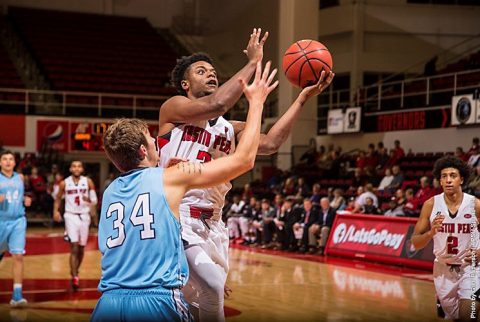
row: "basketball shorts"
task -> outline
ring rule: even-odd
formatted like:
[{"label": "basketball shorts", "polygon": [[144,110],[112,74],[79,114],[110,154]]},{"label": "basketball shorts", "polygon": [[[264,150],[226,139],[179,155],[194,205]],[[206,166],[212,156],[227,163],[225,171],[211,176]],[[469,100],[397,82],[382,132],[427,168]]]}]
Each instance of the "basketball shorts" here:
[{"label": "basketball shorts", "polygon": [[215,263],[222,267],[227,275],[229,269],[228,260],[228,253],[229,243],[228,230],[222,220],[205,219],[205,223],[200,219],[194,218],[189,215],[181,215],[182,235],[182,239],[188,243],[187,248],[190,245],[199,245],[207,254],[212,260]]},{"label": "basketball shorts", "polygon": [[471,265],[465,264],[461,266],[451,266],[435,261],[433,271],[434,283],[438,299],[445,314],[445,319],[458,319],[459,315],[459,299],[472,299],[472,293],[474,293],[480,288],[480,266],[473,269]]},{"label": "basketball shorts", "polygon": [[75,214],[66,212],[64,215],[65,224],[65,228],[68,236],[70,240],[70,242],[74,243],[78,243],[82,246],[86,246],[88,240],[90,221],[91,223],[91,218],[89,214]]},{"label": "basketball shorts", "polygon": [[25,216],[14,219],[8,220],[4,220],[0,221],[0,252],[3,252],[7,250],[12,254],[19,254],[23,255],[25,253],[26,233],[27,222]]},{"label": "basketball shorts", "polygon": [[188,310],[188,305],[184,300],[183,295],[179,289],[170,289],[156,288],[154,289],[118,289],[104,292],[99,300],[91,317],[91,322],[126,322],[130,321],[135,322],[140,321],[144,322],[157,321],[171,321],[186,322],[193,321]]}]

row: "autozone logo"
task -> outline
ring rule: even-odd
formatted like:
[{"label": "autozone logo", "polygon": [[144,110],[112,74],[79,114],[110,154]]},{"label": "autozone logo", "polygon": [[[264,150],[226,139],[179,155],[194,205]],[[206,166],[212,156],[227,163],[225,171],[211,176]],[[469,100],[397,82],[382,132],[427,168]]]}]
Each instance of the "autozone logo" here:
[{"label": "autozone logo", "polygon": [[381,245],[392,248],[396,250],[401,246],[402,242],[405,237],[405,234],[397,234],[391,233],[386,229],[382,229],[380,232],[373,228],[368,230],[364,228],[358,229],[353,225],[348,226],[344,223],[340,223],[335,229],[333,236],[333,244],[339,244],[347,242],[353,243],[373,245]]}]

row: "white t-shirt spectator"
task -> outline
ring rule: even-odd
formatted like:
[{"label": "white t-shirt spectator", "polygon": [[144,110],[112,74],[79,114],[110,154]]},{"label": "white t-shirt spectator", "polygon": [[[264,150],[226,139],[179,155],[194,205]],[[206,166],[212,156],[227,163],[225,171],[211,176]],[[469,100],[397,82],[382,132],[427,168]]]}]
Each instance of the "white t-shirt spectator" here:
[{"label": "white t-shirt spectator", "polygon": [[360,206],[362,207],[364,206],[366,202],[366,198],[370,197],[373,201],[373,203],[377,208],[378,206],[378,200],[377,196],[373,193],[369,191],[367,191],[363,193],[355,200],[356,206]]},{"label": "white t-shirt spectator", "polygon": [[392,181],[394,177],[392,176],[394,175],[390,175],[388,176],[384,176],[381,181],[377,189],[380,190],[385,190],[386,187],[391,184]]}]

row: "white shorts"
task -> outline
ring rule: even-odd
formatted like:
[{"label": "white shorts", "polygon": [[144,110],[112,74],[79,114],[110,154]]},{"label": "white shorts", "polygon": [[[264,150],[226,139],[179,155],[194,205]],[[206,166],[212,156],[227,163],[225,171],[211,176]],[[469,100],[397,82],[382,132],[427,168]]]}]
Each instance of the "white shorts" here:
[{"label": "white shorts", "polygon": [[190,245],[199,245],[207,254],[211,258],[213,262],[221,266],[227,275],[229,269],[228,260],[228,253],[229,243],[228,230],[222,220],[205,219],[205,221],[209,227],[208,229],[202,221],[202,220],[186,215],[181,214],[182,238]]},{"label": "white shorts", "polygon": [[78,243],[82,246],[86,246],[88,238],[89,232],[89,228],[91,220],[90,214],[75,214],[67,212],[64,214],[65,226],[66,231],[71,243]]},{"label": "white shorts", "polygon": [[454,267],[435,261],[433,271],[434,282],[436,293],[447,319],[459,319],[459,299],[472,299],[472,293],[475,293],[480,287],[480,267],[477,266],[474,271],[471,265],[465,264],[461,266]]}]

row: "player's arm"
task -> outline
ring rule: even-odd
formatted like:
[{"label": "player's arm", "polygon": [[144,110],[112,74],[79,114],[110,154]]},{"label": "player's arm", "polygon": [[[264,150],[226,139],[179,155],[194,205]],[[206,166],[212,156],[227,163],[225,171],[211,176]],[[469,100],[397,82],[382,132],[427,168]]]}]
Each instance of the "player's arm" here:
[{"label": "player's arm", "polygon": [[95,206],[98,202],[98,200],[96,192],[94,183],[92,179],[91,178],[87,178],[88,186],[88,195],[84,195],[83,198],[84,201],[88,203],[92,206]]},{"label": "player's arm", "polygon": [[192,188],[199,188],[215,186],[233,179],[253,168],[260,137],[261,117],[263,109],[263,104],[268,94],[278,85],[278,81],[271,84],[275,73],[269,74],[269,64],[268,62],[262,74],[261,62],[259,62],[256,69],[255,78],[252,84],[248,86],[241,80],[243,90],[248,100],[250,105],[243,137],[233,154],[204,164],[200,163],[186,162],[179,163],[175,166],[165,169],[164,176],[164,187],[169,205],[174,211],[178,209],[179,204],[186,191]]},{"label": "player's arm", "polygon": [[268,31],[260,40],[261,28],[253,30],[245,52],[249,60],[247,64],[237,73],[210,95],[198,99],[192,100],[182,96],[175,96],[166,101],[161,107],[159,116],[160,134],[163,134],[162,125],[166,123],[174,123],[191,122],[210,119],[223,115],[238,101],[242,94],[242,87],[238,80],[241,79],[246,83],[248,82],[255,71],[257,62],[261,62],[263,55],[263,46],[268,36]]},{"label": "player's arm", "polygon": [[[289,135],[294,124],[298,118],[304,105],[310,98],[318,95],[328,87],[332,81],[334,76],[334,72],[329,72],[327,76],[323,70],[317,84],[304,88],[300,93],[297,98],[285,113],[272,127],[267,134],[262,134],[260,140],[258,151],[258,155],[269,155],[277,152],[279,148],[285,141]],[[243,134],[244,122],[232,121],[232,123],[237,139],[240,139]]]},{"label": "player's arm", "polygon": [[58,222],[62,221],[61,220],[60,206],[65,190],[65,182],[64,180],[59,183],[59,190],[54,201],[53,214],[53,219]]},{"label": "player's arm", "polygon": [[428,244],[433,237],[438,231],[441,227],[443,219],[442,217],[435,218],[432,225],[430,225],[430,216],[433,208],[434,200],[435,199],[431,198],[424,203],[421,211],[420,216],[415,226],[413,234],[411,240],[412,245],[417,249],[421,249],[428,245]]}]

